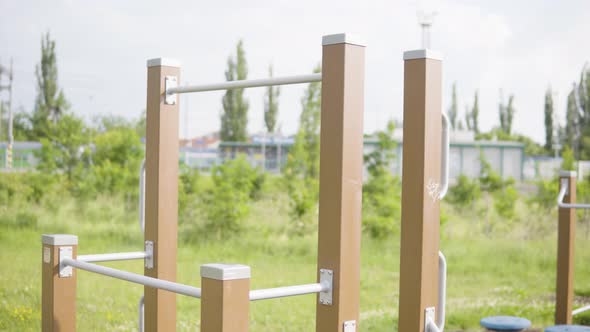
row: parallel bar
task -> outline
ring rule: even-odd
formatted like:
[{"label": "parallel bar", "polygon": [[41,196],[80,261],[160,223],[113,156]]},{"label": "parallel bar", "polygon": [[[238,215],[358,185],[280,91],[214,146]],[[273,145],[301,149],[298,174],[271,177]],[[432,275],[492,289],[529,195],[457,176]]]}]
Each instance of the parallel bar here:
[{"label": "parallel bar", "polygon": [[[571,208],[567,208],[560,205],[558,209],[558,233],[557,256],[556,298],[555,321],[555,325],[566,325],[572,323],[572,317],[574,293],[574,268],[576,213],[575,209]],[[576,199],[576,174],[573,172],[561,172],[559,181],[560,187],[560,201],[563,201],[569,205],[575,205]]]},{"label": "parallel bar", "polygon": [[148,277],[130,272],[124,271],[71,259],[64,259],[62,261],[64,265],[71,266],[83,270],[123,280],[175,293],[197,298],[201,298],[201,289],[194,287],[154,278]]},{"label": "parallel bar", "polygon": [[113,261],[128,260],[143,259],[149,256],[146,252],[125,252],[123,253],[115,253],[101,254],[79,255],[77,258],[78,261],[87,262],[100,262]]},{"label": "parallel bar", "polygon": [[576,315],[586,311],[590,311],[590,305],[588,305],[577,309],[572,312],[572,315]]},{"label": "parallel bar", "polygon": [[175,94],[194,92],[200,92],[222,90],[247,88],[273,86],[278,85],[303,84],[301,83],[317,82],[322,80],[322,76],[321,72],[316,74],[302,75],[295,76],[279,77],[262,79],[231,81],[219,83],[188,86],[182,86],[166,89],[167,94]]},{"label": "parallel bar", "polygon": [[269,299],[285,297],[302,295],[316,293],[318,293],[329,290],[329,286],[318,283],[308,284],[282,287],[265,289],[255,290],[250,291],[250,301],[253,301]]},{"label": "parallel bar", "polygon": [[[147,77],[146,125],[145,166],[145,196],[144,215],[145,219],[144,236],[144,241],[150,241],[153,245],[153,264],[149,264],[144,269],[144,276],[175,282],[177,270],[178,209],[179,139],[179,101],[174,104],[165,104],[165,95],[166,77],[174,77],[180,82],[180,68],[173,66],[174,62],[164,59],[150,60]],[[144,287],[144,302],[145,320],[144,327],[146,332],[176,332],[176,294],[171,293],[148,287]]]},{"label": "parallel bar", "polygon": [[564,203],[563,201],[567,191],[568,191],[568,182],[562,180],[561,187],[561,188],[559,192],[557,201],[558,205],[558,207],[562,208],[583,209],[590,209],[590,204],[576,203]]}]

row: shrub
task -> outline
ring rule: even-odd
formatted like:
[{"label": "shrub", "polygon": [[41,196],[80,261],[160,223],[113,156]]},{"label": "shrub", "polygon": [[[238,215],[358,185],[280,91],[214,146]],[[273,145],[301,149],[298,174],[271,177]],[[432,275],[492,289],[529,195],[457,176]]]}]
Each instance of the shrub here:
[{"label": "shrub", "polygon": [[204,194],[204,207],[207,220],[205,226],[207,230],[217,234],[217,238],[220,239],[226,235],[240,230],[242,222],[249,212],[249,207],[250,199],[254,185],[259,175],[257,169],[251,167],[244,157],[242,155],[236,159],[228,161],[221,165],[213,168],[211,176],[213,186]]},{"label": "shrub", "polygon": [[495,197],[494,207],[497,213],[502,217],[508,219],[512,219],[515,214],[515,209],[516,203],[518,199],[518,193],[514,186],[506,186],[503,190],[496,192]]},{"label": "shrub", "polygon": [[450,203],[465,207],[470,205],[481,197],[481,192],[479,184],[477,179],[471,179],[464,175],[460,175],[457,180],[457,183],[453,186],[449,188],[449,192],[447,198]]}]

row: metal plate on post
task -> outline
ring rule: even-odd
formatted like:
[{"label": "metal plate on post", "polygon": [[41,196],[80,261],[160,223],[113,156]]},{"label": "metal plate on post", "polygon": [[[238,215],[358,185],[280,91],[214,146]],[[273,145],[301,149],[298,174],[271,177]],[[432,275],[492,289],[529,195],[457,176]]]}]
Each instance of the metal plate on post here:
[{"label": "metal plate on post", "polygon": [[356,321],[354,320],[348,320],[350,321],[345,321],[343,324],[343,332],[356,332]]},{"label": "metal plate on post", "polygon": [[63,264],[63,260],[67,258],[71,260],[73,251],[72,247],[60,247],[59,250],[59,277],[62,278],[67,278],[72,276],[72,268],[71,266],[67,266]]},{"label": "metal plate on post", "polygon": [[328,269],[320,269],[320,284],[329,286],[329,289],[325,291],[319,293],[319,300],[320,304],[327,305],[332,305],[333,301],[333,271]]},{"label": "metal plate on post", "polygon": [[166,76],[165,79],[165,104],[170,105],[175,105],[177,101],[177,95],[176,93],[168,94],[168,90],[171,88],[175,88],[178,86],[177,77],[173,76]]},{"label": "metal plate on post", "polygon": [[153,260],[153,241],[145,241],[145,251],[147,256],[145,258],[144,262],[144,266],[149,269],[151,269],[154,267]]}]

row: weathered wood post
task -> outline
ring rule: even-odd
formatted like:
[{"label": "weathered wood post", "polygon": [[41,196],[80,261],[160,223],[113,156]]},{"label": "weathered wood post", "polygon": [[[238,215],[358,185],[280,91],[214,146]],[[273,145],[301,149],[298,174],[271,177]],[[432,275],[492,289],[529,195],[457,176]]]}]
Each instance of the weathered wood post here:
[{"label": "weathered wood post", "polygon": [[77,259],[78,236],[61,234],[42,235],[42,332],[72,332],[76,331],[76,282],[77,272],[71,267],[66,267],[60,270],[60,259],[67,258]]},{"label": "weathered wood post", "polygon": [[234,264],[206,264],[201,267],[201,287],[202,291],[201,300],[201,332],[247,332],[249,328],[249,309],[250,301],[249,297],[251,272],[249,266]]},{"label": "weathered wood post", "polygon": [[[166,98],[166,81],[169,85],[180,81],[180,70],[178,62],[168,59],[148,59],[147,66],[146,152],[146,166],[145,226],[145,238],[146,250],[153,250],[153,260],[147,260],[144,272],[145,276],[176,282],[177,248],[178,183],[179,144],[178,140],[179,108],[177,95]],[[145,332],[168,332],[176,330],[176,294],[146,286],[144,290]]]},{"label": "weathered wood post", "polygon": [[404,53],[404,96],[402,210],[401,234],[399,316],[398,330],[405,332],[424,332],[425,309],[435,307],[438,300],[438,262],[439,240],[439,195],[441,172],[441,138],[442,62],[439,54],[430,50],[417,50]]},{"label": "weathered wood post", "polygon": [[[576,210],[573,208],[566,208],[558,207],[558,233],[556,295],[556,303],[555,324],[572,324],[573,299],[574,293],[574,256],[575,240],[576,218]],[[576,172],[562,171],[559,178],[560,189],[566,184],[567,190],[564,199],[564,203],[576,203]]]},{"label": "weathered wood post", "polygon": [[331,299],[322,299],[319,294],[316,312],[316,332],[329,332],[356,331],[359,317],[360,287],[360,257],[363,151],[364,68],[364,45],[351,35],[340,34],[323,36],[321,109],[319,226],[318,247],[318,280],[322,280],[322,273],[329,273],[333,278],[333,290]]}]

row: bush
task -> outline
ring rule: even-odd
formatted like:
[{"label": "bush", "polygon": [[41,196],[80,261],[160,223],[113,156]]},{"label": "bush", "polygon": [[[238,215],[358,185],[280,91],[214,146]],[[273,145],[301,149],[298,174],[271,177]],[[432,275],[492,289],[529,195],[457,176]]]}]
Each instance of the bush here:
[{"label": "bush", "polygon": [[389,173],[385,172],[377,176],[372,176],[363,187],[363,230],[369,234],[372,238],[383,238],[395,234],[399,234],[401,217],[401,183],[398,177],[394,177]]},{"label": "bush", "polygon": [[496,192],[495,197],[494,207],[497,213],[502,217],[508,219],[512,219],[515,214],[515,209],[516,203],[518,199],[518,193],[516,189],[512,186],[506,186],[503,190]]},{"label": "bush", "polygon": [[460,175],[457,180],[457,184],[449,188],[449,192],[447,198],[450,203],[465,207],[470,205],[481,197],[481,192],[479,184],[477,179],[471,179],[464,175]]},{"label": "bush", "polygon": [[249,210],[250,199],[253,194],[254,184],[257,180],[259,176],[259,171],[251,166],[242,155],[236,159],[228,161],[221,165],[213,168],[211,176],[212,182],[212,186],[204,196],[204,207],[207,220],[205,226],[207,230],[217,235],[218,240],[222,238],[226,235],[233,233],[241,229],[241,225]]}]

